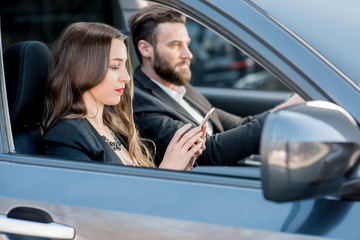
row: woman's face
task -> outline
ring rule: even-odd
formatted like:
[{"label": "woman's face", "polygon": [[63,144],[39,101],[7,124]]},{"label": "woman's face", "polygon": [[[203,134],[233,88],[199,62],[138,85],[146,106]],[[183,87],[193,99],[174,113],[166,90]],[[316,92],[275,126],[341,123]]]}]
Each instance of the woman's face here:
[{"label": "woman's face", "polygon": [[126,47],[123,41],[118,39],[113,39],[111,44],[109,64],[109,67],[105,77],[98,85],[93,88],[89,90],[92,94],[93,98],[99,103],[103,105],[115,105],[120,102],[120,98],[124,91],[125,87],[125,83],[130,82],[130,77],[125,65],[127,58],[127,54]]}]

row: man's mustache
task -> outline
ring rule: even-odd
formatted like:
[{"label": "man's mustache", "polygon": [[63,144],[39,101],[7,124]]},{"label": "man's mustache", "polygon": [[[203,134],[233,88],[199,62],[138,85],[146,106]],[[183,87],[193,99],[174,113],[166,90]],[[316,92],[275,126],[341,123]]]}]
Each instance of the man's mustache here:
[{"label": "man's mustache", "polygon": [[185,64],[190,65],[191,61],[189,60],[184,60],[180,62],[175,65],[175,67],[178,66]]}]

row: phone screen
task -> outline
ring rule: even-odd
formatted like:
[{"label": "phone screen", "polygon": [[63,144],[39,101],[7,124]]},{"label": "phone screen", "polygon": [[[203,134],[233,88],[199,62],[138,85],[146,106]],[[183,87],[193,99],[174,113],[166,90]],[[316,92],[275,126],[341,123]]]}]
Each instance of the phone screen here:
[{"label": "phone screen", "polygon": [[212,114],[215,109],[213,106],[208,112],[202,121],[200,125],[201,126],[203,126],[208,120]]}]

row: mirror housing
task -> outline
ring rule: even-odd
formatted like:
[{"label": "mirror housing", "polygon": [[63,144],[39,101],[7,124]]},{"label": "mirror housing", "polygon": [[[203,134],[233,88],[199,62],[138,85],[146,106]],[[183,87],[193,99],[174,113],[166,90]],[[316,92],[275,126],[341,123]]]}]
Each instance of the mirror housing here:
[{"label": "mirror housing", "polygon": [[327,194],[346,194],[342,190],[344,185],[352,178],[359,161],[360,151],[360,131],[356,122],[344,109],[332,103],[321,101],[312,101],[297,105],[271,113],[265,121],[262,132],[260,147],[262,184],[265,198],[279,202],[304,199]]}]

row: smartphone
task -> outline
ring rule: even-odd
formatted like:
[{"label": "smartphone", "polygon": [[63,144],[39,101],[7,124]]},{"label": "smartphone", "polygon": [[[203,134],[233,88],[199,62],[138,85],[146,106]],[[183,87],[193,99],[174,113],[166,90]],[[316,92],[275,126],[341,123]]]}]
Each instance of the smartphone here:
[{"label": "smartphone", "polygon": [[208,120],[214,111],[215,109],[213,106],[208,112],[202,121],[200,125],[202,127]]}]

